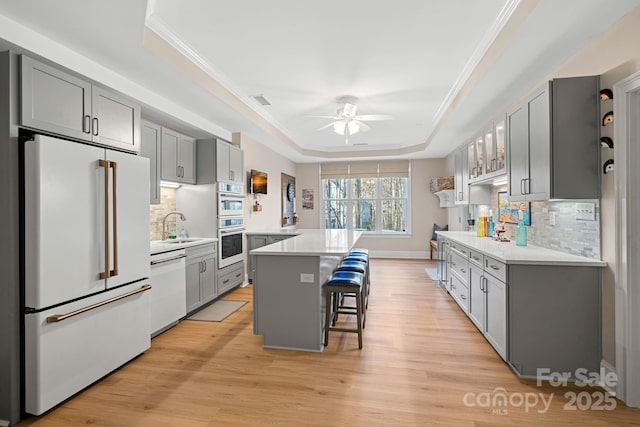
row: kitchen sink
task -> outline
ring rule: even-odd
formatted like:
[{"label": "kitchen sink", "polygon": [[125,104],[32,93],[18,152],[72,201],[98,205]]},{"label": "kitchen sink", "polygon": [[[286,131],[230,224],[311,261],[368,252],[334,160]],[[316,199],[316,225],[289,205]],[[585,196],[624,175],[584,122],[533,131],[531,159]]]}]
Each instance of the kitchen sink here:
[{"label": "kitchen sink", "polygon": [[202,238],[177,238],[175,239],[169,239],[161,241],[161,243],[168,243],[173,244],[186,243],[199,241],[204,239]]}]

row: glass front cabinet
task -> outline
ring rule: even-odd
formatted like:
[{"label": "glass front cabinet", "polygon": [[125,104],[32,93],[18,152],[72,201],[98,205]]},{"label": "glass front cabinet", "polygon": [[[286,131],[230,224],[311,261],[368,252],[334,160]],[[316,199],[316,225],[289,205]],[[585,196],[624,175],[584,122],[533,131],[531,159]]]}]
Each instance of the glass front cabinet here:
[{"label": "glass front cabinet", "polygon": [[505,117],[501,118],[487,125],[483,134],[476,137],[468,143],[467,150],[468,156],[469,178],[471,182],[482,180],[506,173],[506,155],[505,151],[506,145],[505,134],[506,136],[505,121]]}]

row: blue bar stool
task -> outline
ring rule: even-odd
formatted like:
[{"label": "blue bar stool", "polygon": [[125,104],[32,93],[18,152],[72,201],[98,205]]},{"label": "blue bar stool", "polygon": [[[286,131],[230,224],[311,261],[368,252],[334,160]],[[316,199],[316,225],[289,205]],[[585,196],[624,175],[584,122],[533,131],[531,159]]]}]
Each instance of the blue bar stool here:
[{"label": "blue bar stool", "polygon": [[[325,321],[324,340],[325,346],[328,345],[329,335],[329,331],[345,332],[358,334],[358,341],[359,349],[362,349],[362,330],[364,326],[364,305],[363,294],[364,274],[350,271],[336,271],[326,285],[326,305],[325,309],[326,313]],[[357,329],[352,329],[333,326],[333,316],[339,314],[349,314],[357,316]],[[339,304],[335,304],[334,299],[339,301],[339,295],[345,293],[356,293],[356,308],[345,307]]]},{"label": "blue bar stool", "polygon": [[369,250],[364,248],[354,248],[349,252],[352,253],[359,253],[366,254],[368,257],[369,253]]},{"label": "blue bar stool", "polygon": [[367,297],[370,292],[370,275],[369,262],[369,258],[368,254],[364,253],[354,253],[352,249],[352,252],[347,255],[342,261],[360,261],[366,263],[365,282],[365,290]]},{"label": "blue bar stool", "polygon": [[[365,292],[363,292],[364,300],[364,306],[366,310],[368,307],[368,282],[367,267],[367,263],[362,261],[356,260],[344,260],[334,271],[350,271],[359,273],[364,274],[364,278]],[[344,298],[340,298],[341,304]]]}]

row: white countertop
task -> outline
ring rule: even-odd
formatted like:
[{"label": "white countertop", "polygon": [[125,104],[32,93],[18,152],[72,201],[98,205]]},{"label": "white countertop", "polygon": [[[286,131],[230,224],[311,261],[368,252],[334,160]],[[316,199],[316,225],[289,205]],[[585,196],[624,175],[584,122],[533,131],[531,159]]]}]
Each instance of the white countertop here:
[{"label": "white countertop", "polygon": [[472,249],[497,259],[507,264],[546,265],[578,266],[599,267],[605,267],[609,264],[603,261],[588,258],[569,254],[562,252],[531,245],[522,247],[516,245],[514,241],[506,242],[499,242],[487,237],[477,237],[474,232],[450,231],[436,232],[449,240],[455,241]]},{"label": "white countertop", "polygon": [[311,229],[297,229],[294,227],[284,227],[282,228],[277,228],[257,230],[249,230],[245,231],[245,235],[249,236],[250,235],[297,235],[301,234],[306,231],[318,231]]},{"label": "white countertop", "polygon": [[[295,234],[295,236],[251,251],[250,255],[281,255],[304,256],[341,255],[345,255],[353,248],[360,237],[364,233],[361,231],[343,230],[297,229],[285,234]],[[252,234],[272,234],[265,231],[261,232],[253,231]]]},{"label": "white countertop", "polygon": [[[159,253],[173,251],[190,247],[214,243],[219,240],[216,238],[190,238],[199,240],[180,242],[172,243],[168,243],[165,241],[150,241],[150,251],[151,255]],[[177,242],[181,239],[176,239]]]}]

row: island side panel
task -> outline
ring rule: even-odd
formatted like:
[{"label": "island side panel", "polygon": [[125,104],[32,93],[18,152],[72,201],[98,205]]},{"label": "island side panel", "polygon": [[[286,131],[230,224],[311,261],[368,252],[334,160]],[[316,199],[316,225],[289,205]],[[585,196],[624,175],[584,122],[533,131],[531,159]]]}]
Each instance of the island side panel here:
[{"label": "island side panel", "polygon": [[585,368],[592,372],[598,372],[601,358],[601,269],[592,267],[510,265],[508,274],[509,326],[509,362],[519,375],[526,377],[536,377],[537,368],[547,368],[552,372],[570,372],[572,377],[577,369]]},{"label": "island side panel", "polygon": [[[268,347],[310,351],[321,351],[323,346],[324,285],[330,273],[337,264],[337,258],[316,256],[260,255],[255,255],[254,303],[255,319],[254,332],[264,336],[264,346]],[[303,281],[302,275],[313,275],[303,279],[308,281]]]}]

